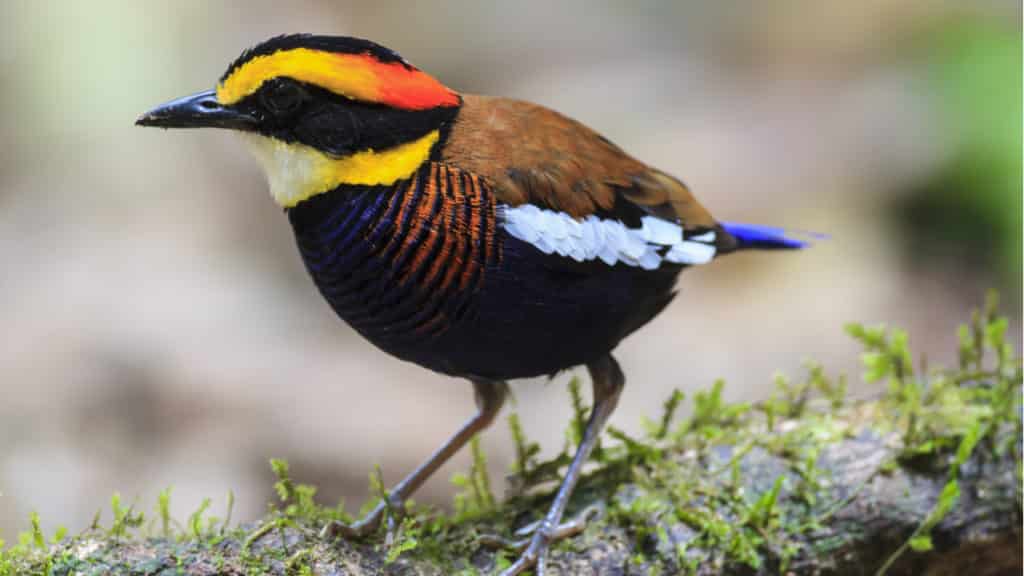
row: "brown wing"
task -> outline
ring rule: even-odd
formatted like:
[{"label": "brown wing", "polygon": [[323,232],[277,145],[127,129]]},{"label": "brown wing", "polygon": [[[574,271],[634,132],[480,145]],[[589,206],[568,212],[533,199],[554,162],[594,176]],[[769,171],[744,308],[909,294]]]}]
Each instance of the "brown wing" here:
[{"label": "brown wing", "polygon": [[502,202],[514,205],[530,202],[581,217],[599,211],[611,211],[617,200],[624,199],[655,215],[668,219],[679,219],[687,229],[715,227],[716,221],[681,182],[634,159],[606,139],[582,124],[544,107],[521,101],[464,94],[464,103],[443,152],[443,160],[488,179],[495,188],[494,192]]}]

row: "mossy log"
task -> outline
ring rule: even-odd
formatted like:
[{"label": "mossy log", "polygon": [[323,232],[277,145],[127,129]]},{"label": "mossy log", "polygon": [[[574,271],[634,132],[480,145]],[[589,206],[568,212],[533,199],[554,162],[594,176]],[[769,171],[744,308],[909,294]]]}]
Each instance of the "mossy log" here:
[{"label": "mossy log", "polygon": [[[659,421],[646,421],[644,435],[635,438],[609,428],[571,502],[568,516],[589,518],[583,533],[557,543],[548,554],[548,575],[715,574],[844,574],[1019,575],[1022,569],[1021,363],[1005,339],[1007,320],[996,316],[994,302],[960,331],[959,367],[954,370],[914,370],[905,332],[851,325],[847,331],[864,345],[865,381],[884,383],[884,390],[871,400],[850,401],[843,377],[833,381],[814,365],[803,383],[776,380],[776,392],[759,404],[724,402],[721,383],[694,395],[691,415],[676,423],[682,393],[672,394]],[[319,531],[329,521],[346,517],[343,511],[315,505],[313,488],[292,482],[285,462],[272,461],[280,503],[260,522],[239,526],[202,516],[208,502],[177,530],[168,516],[167,491],[161,496],[157,516],[147,523],[142,514],[113,500],[114,523],[109,529],[95,525],[78,536],[46,539],[33,516],[33,529],[11,548],[0,543],[0,576],[28,574],[237,575],[247,574],[361,576],[384,574],[406,575],[493,574],[508,564],[516,552],[495,546],[542,514],[569,455],[567,450],[549,462],[536,462],[537,445],[529,443],[514,415],[508,418],[518,455],[505,503],[495,503],[479,443],[473,442],[474,463],[470,473],[455,480],[462,489],[451,515],[423,507],[408,507],[392,539],[379,532],[363,541],[328,540]],[[575,379],[570,385],[574,417],[569,426],[569,439],[579,435],[587,410]],[[377,475],[371,487],[378,498],[384,494]]]},{"label": "mossy log", "polygon": [[[494,569],[497,553],[482,546],[466,558],[401,557],[389,562],[387,550],[378,543],[328,542],[300,524],[267,530],[275,521],[269,519],[218,538],[119,540],[108,533],[88,534],[57,546],[51,556],[55,574],[213,574],[434,575],[449,573],[441,566],[461,566],[457,571],[487,573]],[[826,485],[816,498],[823,506],[811,506],[821,520],[791,543],[798,551],[788,562],[787,572],[795,574],[872,574],[924,524],[948,481],[948,465],[934,460],[908,461],[887,469],[895,452],[890,438],[867,430],[825,448],[818,463]],[[960,468],[958,502],[932,530],[933,549],[922,552],[908,550],[890,567],[889,574],[923,574],[1020,575],[1022,568],[1020,487],[1015,456],[978,449]],[[649,530],[636,530],[635,519],[620,523],[608,510],[627,507],[646,488],[635,484],[621,484],[612,494],[616,502],[602,500],[603,486],[615,481],[622,471],[611,468],[592,473],[580,490],[576,508],[590,506],[606,515],[596,520],[592,529],[550,553],[549,573],[609,575],[694,572],[698,574],[778,574],[781,551],[771,551],[759,569],[733,559],[729,551],[693,548],[685,552],[703,560],[685,570],[677,552],[698,536],[690,523],[661,521],[652,513]],[[764,495],[781,476],[783,485],[800,485],[789,461],[756,447],[738,459],[742,492]],[[679,465],[696,469],[726,465],[733,457],[732,447],[718,447],[701,463],[693,455],[678,455]],[[486,518],[462,526],[466,537],[505,530],[500,523],[490,527]],[[781,516],[786,506],[806,507],[798,491],[782,489],[777,497]],[[507,510],[503,518],[532,516],[523,510]],[[811,517],[801,511],[791,517]]]}]

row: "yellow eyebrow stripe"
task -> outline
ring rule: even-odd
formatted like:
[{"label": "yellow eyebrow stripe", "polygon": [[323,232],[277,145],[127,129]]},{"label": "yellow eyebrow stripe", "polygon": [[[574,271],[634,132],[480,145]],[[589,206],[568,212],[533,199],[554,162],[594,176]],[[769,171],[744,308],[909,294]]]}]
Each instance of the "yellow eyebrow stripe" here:
[{"label": "yellow eyebrow stripe", "polygon": [[277,77],[287,77],[318,86],[351,99],[390,105],[399,108],[417,110],[440,106],[453,106],[459,103],[457,95],[435,79],[419,70],[398,62],[381,62],[368,54],[335,53],[305,48],[296,48],[254,57],[240,66],[219,83],[216,90],[218,101],[224,105],[231,105],[256,92],[265,81]]},{"label": "yellow eyebrow stripe", "polygon": [[361,100],[373,100],[376,96],[377,80],[370,69],[350,55],[342,55],[303,48],[297,48],[255,57],[242,65],[220,83],[217,88],[217,98],[221,104],[230,105],[257,91],[264,82],[272,78],[284,76],[321,86],[350,98]]}]

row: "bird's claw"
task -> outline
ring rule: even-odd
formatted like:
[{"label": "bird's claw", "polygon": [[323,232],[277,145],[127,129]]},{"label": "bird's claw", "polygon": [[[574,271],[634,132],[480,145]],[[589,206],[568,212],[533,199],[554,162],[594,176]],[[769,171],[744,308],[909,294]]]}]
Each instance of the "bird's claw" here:
[{"label": "bird's claw", "polygon": [[358,539],[366,536],[373,532],[379,527],[381,519],[380,515],[376,515],[372,512],[361,519],[351,523],[347,523],[336,520],[330,522],[323,527],[320,532],[320,537],[327,540],[334,540],[338,538],[351,539]]},{"label": "bird's claw", "polygon": [[550,527],[543,522],[534,532],[527,545],[518,558],[511,566],[501,573],[501,576],[516,576],[530,568],[535,566],[535,576],[544,576],[545,570],[545,560],[547,549],[556,538],[557,533],[562,526]]},{"label": "bird's claw", "polygon": [[527,525],[517,530],[515,535],[523,538],[513,540],[494,535],[482,536],[479,541],[482,545],[493,548],[504,549],[520,553],[520,556],[514,564],[501,573],[501,576],[515,576],[535,565],[535,576],[544,576],[547,550],[551,543],[582,533],[591,518],[600,513],[600,507],[593,505],[585,508],[573,518],[556,526],[551,526],[545,519]]},{"label": "bird's claw", "polygon": [[362,518],[350,524],[335,520],[325,525],[320,532],[320,537],[327,540],[333,540],[340,537],[346,539],[358,539],[363,538],[375,532],[380,526],[383,519],[386,523],[385,545],[390,547],[393,542],[404,511],[404,507],[402,501],[382,501]]}]

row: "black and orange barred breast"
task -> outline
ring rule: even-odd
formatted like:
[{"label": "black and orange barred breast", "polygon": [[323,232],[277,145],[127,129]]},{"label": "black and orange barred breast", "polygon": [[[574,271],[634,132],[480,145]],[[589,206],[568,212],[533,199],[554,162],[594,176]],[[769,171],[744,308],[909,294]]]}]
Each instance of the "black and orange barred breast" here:
[{"label": "black and orange barred breast", "polygon": [[478,291],[489,266],[500,259],[500,246],[495,240],[496,206],[475,177],[433,162],[393,187],[345,187],[313,198],[288,211],[300,252],[314,281],[334,310],[361,334],[387,351],[405,358],[407,348],[422,349],[463,318],[471,310],[474,292]]},{"label": "black and orange barred breast", "polygon": [[678,266],[651,272],[628,266],[607,266],[602,263],[570,264],[562,256],[547,254],[507,233],[502,225],[505,206],[497,202],[487,183],[473,174],[441,163],[429,163],[409,178],[391,187],[345,187],[306,200],[288,211],[302,257],[317,286],[336,313],[370,341],[388,353],[437,371],[458,376],[506,379],[547,374],[586,362],[614,347],[621,338],[650,319],[669,301]]}]

